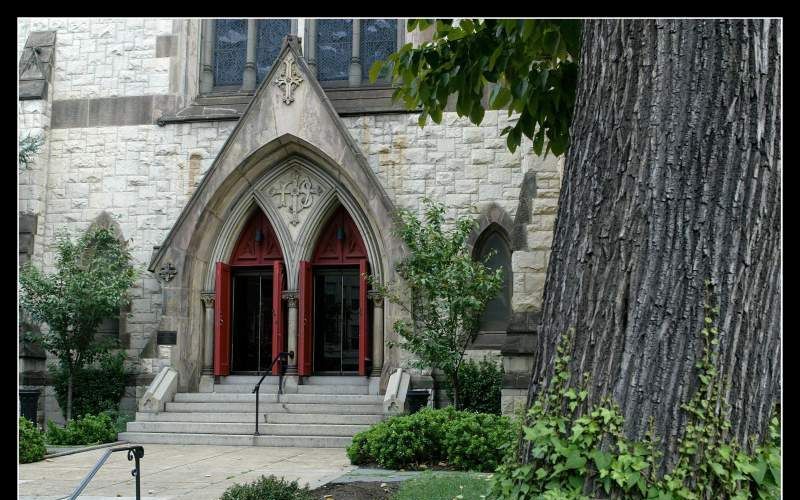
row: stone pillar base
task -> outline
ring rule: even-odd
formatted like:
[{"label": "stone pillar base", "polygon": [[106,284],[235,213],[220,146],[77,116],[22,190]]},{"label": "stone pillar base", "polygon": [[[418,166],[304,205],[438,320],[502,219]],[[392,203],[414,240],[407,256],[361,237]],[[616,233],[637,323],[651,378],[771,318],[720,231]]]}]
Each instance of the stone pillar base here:
[{"label": "stone pillar base", "polygon": [[298,393],[299,379],[300,377],[296,375],[290,375],[286,374],[288,375],[284,375],[283,382],[283,394],[294,394]]},{"label": "stone pillar base", "polygon": [[213,390],[215,379],[213,375],[209,375],[203,374],[205,375],[201,375],[198,390],[198,392],[203,393],[209,393],[213,392]]},{"label": "stone pillar base", "polygon": [[375,375],[369,377],[369,386],[368,393],[371,395],[376,395],[380,394],[380,384],[381,380],[380,376],[373,376]]}]

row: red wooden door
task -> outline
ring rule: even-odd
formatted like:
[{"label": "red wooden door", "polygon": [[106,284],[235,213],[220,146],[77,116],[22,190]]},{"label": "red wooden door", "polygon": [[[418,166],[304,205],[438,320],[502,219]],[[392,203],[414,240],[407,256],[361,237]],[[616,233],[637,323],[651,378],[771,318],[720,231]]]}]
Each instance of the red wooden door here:
[{"label": "red wooden door", "polygon": [[221,262],[216,262],[215,322],[214,363],[214,375],[228,375],[230,372],[230,349],[231,339],[230,335],[231,329],[230,313],[231,281],[230,266]]},{"label": "red wooden door", "polygon": [[312,274],[311,263],[307,261],[300,261],[299,274],[299,283],[298,354],[298,370],[300,375],[307,376],[312,374],[313,333],[312,326],[313,298],[313,278]]},{"label": "red wooden door", "polygon": [[367,259],[361,259],[359,263],[359,352],[358,371],[361,376],[367,375],[366,370],[366,360],[368,349],[367,335],[368,331],[367,288],[367,282],[366,278],[367,268]]},{"label": "red wooden door", "polygon": [[[272,337],[272,355],[274,360],[277,355],[284,350],[284,341],[285,337],[283,329],[283,314],[282,299],[281,295],[283,287],[283,267],[280,261],[273,262],[273,302],[272,306],[273,312]],[[279,375],[279,365],[275,364],[272,370],[273,375]]]}]

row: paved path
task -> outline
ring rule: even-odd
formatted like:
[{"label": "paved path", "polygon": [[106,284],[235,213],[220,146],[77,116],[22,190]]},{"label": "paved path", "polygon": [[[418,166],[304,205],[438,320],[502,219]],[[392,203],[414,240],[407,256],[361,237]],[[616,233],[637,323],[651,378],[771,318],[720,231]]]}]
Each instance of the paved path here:
[{"label": "paved path", "polygon": [[[322,485],[356,468],[350,464],[344,449],[334,448],[280,448],[194,445],[165,445],[150,444],[144,445],[144,456],[141,461],[141,491],[143,499],[189,499],[193,500],[218,499],[231,484],[251,482],[263,475],[273,475],[306,484],[312,489]],[[60,498],[69,495],[106,449],[99,449],[19,466],[18,499],[45,500]],[[134,461],[128,462],[125,452],[113,454],[93,479],[80,498],[85,499],[111,498],[115,499],[135,497],[135,484],[130,473]]]}]

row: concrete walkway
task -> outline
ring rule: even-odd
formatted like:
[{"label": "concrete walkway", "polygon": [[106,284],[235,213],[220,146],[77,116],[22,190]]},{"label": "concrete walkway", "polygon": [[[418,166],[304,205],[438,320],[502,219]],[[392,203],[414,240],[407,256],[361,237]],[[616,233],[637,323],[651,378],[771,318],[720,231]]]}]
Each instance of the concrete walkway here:
[{"label": "concrete walkway", "polygon": [[[150,444],[144,445],[144,456],[141,461],[141,493],[143,499],[189,499],[193,500],[218,499],[231,484],[252,482],[262,475],[273,475],[298,482],[313,489],[357,468],[350,464],[344,449],[334,448],[285,448],[188,445],[166,445]],[[18,499],[52,500],[69,495],[106,450],[99,449],[19,466]],[[135,498],[135,483],[130,473],[134,462],[129,462],[124,451],[112,455],[83,492],[80,498]]]}]

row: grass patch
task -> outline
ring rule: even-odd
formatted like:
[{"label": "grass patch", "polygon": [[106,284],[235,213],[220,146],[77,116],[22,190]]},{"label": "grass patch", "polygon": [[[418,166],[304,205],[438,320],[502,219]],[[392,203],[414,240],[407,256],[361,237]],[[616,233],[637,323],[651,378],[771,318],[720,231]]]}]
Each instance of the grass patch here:
[{"label": "grass patch", "polygon": [[467,500],[481,500],[486,494],[489,484],[486,479],[488,474],[461,472],[424,472],[417,478],[404,481],[398,492],[392,500],[452,500],[456,498]]}]

